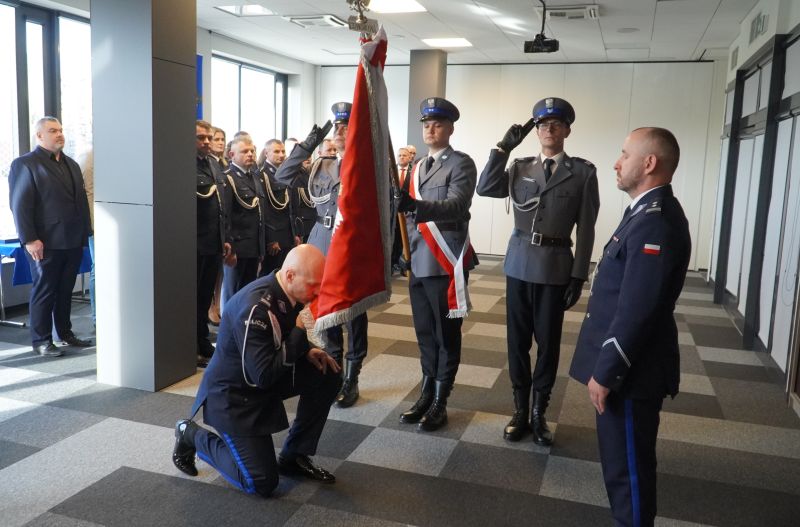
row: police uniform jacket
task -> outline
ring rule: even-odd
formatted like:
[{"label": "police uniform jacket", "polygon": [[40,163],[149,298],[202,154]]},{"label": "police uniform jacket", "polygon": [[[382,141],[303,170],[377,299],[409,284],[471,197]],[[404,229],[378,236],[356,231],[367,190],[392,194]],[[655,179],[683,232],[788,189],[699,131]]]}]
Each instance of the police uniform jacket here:
[{"label": "police uniform jacket", "polygon": [[587,314],[582,326],[570,371],[572,377],[585,384],[593,376],[598,383],[620,393],[627,398],[659,398],[677,394],[679,381],[679,351],[677,329],[673,314],[676,301],[683,286],[691,251],[691,242],[687,220],[681,206],[673,194],[671,185],[651,190],[630,214],[625,217],[605,247],[593,281]]},{"label": "police uniform jacket", "polygon": [[220,169],[218,161],[210,156],[197,159],[197,254],[202,255],[213,255],[222,254],[224,242],[230,243],[230,213],[232,206],[232,197],[227,180]]},{"label": "police uniform jacket", "polygon": [[[513,206],[515,227],[509,240],[504,266],[506,276],[532,283],[559,285],[567,284],[571,278],[587,280],[595,233],[594,229],[599,207],[599,196],[596,169],[590,162],[564,154],[555,171],[546,183],[543,165],[539,156],[515,159],[506,171],[505,168],[509,155],[493,148],[477,187],[477,193],[482,196],[504,198],[509,196],[522,207]],[[570,245],[573,228],[577,228],[574,255]],[[539,234],[545,243],[534,245]],[[551,239],[562,240],[554,244],[546,243]]]},{"label": "police uniform jacket", "polygon": [[[231,237],[233,244],[233,250],[238,257],[246,258],[261,257],[264,253],[264,243],[263,212],[260,208],[264,206],[265,199],[263,186],[254,175],[245,173],[238,167],[232,163],[225,172],[233,196],[231,212]],[[251,204],[258,197],[258,206],[250,208]]]},{"label": "police uniform jacket", "polygon": [[[418,182],[419,192],[416,197],[416,211],[406,215],[407,226],[411,256],[411,272],[417,277],[426,277],[448,275],[438,262],[416,227],[419,223],[434,221],[453,254],[458,258],[467,237],[470,217],[469,210],[476,183],[477,173],[474,161],[466,154],[447,147],[436,160],[428,172],[425,166],[427,158],[422,158],[416,165],[414,177]],[[474,269],[474,259],[468,259],[465,269]]]},{"label": "police uniform jacket", "polygon": [[315,205],[308,195],[308,182],[310,174],[303,166],[298,173],[295,187],[290,190],[293,206],[293,223],[295,235],[303,237],[308,236],[316,223],[317,214]]},{"label": "police uniform jacket", "polygon": [[[307,187],[309,196],[316,199],[316,222],[306,243],[316,246],[326,257],[330,245],[333,227],[338,205],[338,194],[340,189],[339,168],[340,160],[335,157],[321,157],[316,160],[312,166]],[[283,184],[287,184],[294,188],[299,188],[302,181],[301,175],[303,171],[302,162],[310,156],[309,152],[304,149],[298,144],[276,173],[276,180]]]},{"label": "police uniform jacket", "polygon": [[204,422],[225,433],[247,436],[266,435],[288,428],[288,421],[281,395],[275,385],[283,375],[292,375],[293,363],[304,357],[310,348],[305,330],[296,327],[296,318],[303,306],[299,303],[293,306],[279,285],[274,272],[248,284],[226,303],[215,352],[204,375],[192,411],[193,415],[204,406]]},{"label": "police uniform jacket", "polygon": [[10,206],[16,225],[19,238],[22,245],[40,239],[46,249],[64,250],[88,246],[88,237],[92,235],[88,201],[83,179],[78,163],[61,152],[62,167],[67,169],[68,177],[61,173],[56,162],[49,151],[37,146],[34,150],[15,159],[11,164],[9,176]]},{"label": "police uniform jacket", "polygon": [[274,178],[277,168],[266,161],[259,174],[264,188],[266,197],[263,204],[266,243],[278,242],[282,250],[288,250],[294,246],[292,223],[292,205],[287,185],[278,183]]}]

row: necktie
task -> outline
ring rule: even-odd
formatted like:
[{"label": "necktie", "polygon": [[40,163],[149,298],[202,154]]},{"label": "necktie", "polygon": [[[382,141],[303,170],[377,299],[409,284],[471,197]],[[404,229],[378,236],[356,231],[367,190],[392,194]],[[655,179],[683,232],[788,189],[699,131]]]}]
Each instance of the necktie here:
[{"label": "necktie", "polygon": [[431,156],[429,156],[426,161],[426,175],[429,171],[430,173],[431,168],[434,163],[435,159]]},{"label": "necktie", "polygon": [[401,186],[404,184],[406,175],[406,168],[402,168],[400,169],[399,182]]},{"label": "necktie", "polygon": [[554,163],[555,163],[553,159],[548,158],[544,160],[544,166],[545,182],[547,183],[552,175],[552,167]]},{"label": "necktie", "polygon": [[631,213],[631,209],[630,206],[626,206],[625,211],[624,209],[623,219],[624,219]]}]

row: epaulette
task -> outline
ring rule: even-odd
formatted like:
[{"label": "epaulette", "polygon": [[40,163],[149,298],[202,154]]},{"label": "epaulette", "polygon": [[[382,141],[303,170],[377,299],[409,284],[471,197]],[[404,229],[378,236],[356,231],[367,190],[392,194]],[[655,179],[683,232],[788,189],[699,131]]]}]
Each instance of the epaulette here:
[{"label": "epaulette", "polygon": [[661,212],[661,201],[660,199],[656,199],[648,204],[645,209],[645,214],[647,214]]},{"label": "epaulette", "polygon": [[455,154],[471,159],[469,155],[466,153],[461,151],[455,150],[453,150],[453,154]]},{"label": "epaulette", "polygon": [[531,162],[531,161],[535,164],[538,160],[538,156],[528,156],[530,157],[516,158],[513,161],[513,163],[524,162]]},{"label": "epaulette", "polygon": [[594,164],[591,162],[585,159],[578,157],[572,157],[571,159],[582,162],[588,166],[590,167],[594,167]]},{"label": "epaulette", "polygon": [[229,165],[223,172],[224,175],[230,175],[232,170],[232,169]]}]

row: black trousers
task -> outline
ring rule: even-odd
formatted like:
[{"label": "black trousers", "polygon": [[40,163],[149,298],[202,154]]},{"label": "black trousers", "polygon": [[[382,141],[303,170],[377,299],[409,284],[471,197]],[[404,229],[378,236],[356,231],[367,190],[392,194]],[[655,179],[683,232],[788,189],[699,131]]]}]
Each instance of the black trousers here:
[{"label": "black trousers", "polygon": [[[279,478],[274,447],[271,435],[233,435],[219,429],[220,435],[201,427],[193,438],[198,457],[216,469],[227,481],[247,493],[268,497],[277,486]],[[287,372],[280,380],[274,390],[284,399],[299,395],[296,417],[292,424],[280,454],[290,457],[315,454],[332,403],[340,388],[341,376],[330,371],[324,374],[315,368],[304,358],[296,363],[294,374]]]},{"label": "black trousers", "polygon": [[237,263],[234,267],[224,266],[223,273],[223,279],[221,295],[222,299],[222,309],[224,309],[224,303],[243,287],[257,278],[259,259],[258,257],[237,258]]},{"label": "black trousers", "polygon": [[273,271],[281,267],[288,253],[292,247],[282,247],[280,251],[274,255],[265,254],[258,276],[260,277],[268,275]]},{"label": "black trousers", "polygon": [[604,413],[596,416],[596,421],[599,449],[603,475],[612,513],[617,526],[644,527],[653,525],[657,510],[656,501],[656,442],[663,399],[626,399],[612,391],[607,398]]},{"label": "black trousers", "polygon": [[[414,324],[421,356],[421,364],[423,375],[452,385],[460,363],[462,334],[461,329],[463,318],[448,318],[449,308],[447,298],[449,283],[449,276],[439,276],[418,278],[412,273],[409,280],[409,290]],[[468,274],[465,270],[465,277],[468,281]]]},{"label": "black trousers", "polygon": [[[549,394],[555,382],[560,353],[560,346],[564,312],[564,296],[566,285],[555,285],[537,284],[507,277],[506,282],[507,337],[508,345],[509,373],[513,389],[523,391],[532,389]],[[537,355],[535,367],[532,372],[530,353],[533,337],[537,344]]]},{"label": "black trousers", "polygon": [[215,290],[217,276],[222,263],[222,259],[221,255],[201,255],[197,254],[197,334],[198,342],[204,340],[208,341],[209,334],[208,325],[208,311],[212,303]]},{"label": "black trousers", "polygon": [[[367,354],[367,341],[368,321],[366,313],[357,317],[352,321],[346,324],[348,335],[348,349],[346,355],[347,361],[359,368]],[[342,326],[337,326],[327,330],[328,347],[325,351],[341,364],[344,353],[343,331]]]},{"label": "black trousers", "polygon": [[31,339],[34,346],[52,341],[52,331],[54,327],[59,338],[64,339],[73,335],[70,317],[71,311],[71,299],[83,252],[81,247],[70,249],[48,249],[45,246],[43,259],[37,262],[25,251],[33,281],[29,302]]}]

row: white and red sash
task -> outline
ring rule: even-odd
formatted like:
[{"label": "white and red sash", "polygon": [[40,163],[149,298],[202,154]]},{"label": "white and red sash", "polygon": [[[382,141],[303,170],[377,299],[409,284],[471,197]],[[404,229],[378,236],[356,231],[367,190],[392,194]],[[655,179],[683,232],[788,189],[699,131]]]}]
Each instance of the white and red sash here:
[{"label": "white and red sash", "polygon": [[[468,261],[467,258],[472,258],[473,250],[470,244],[468,233],[457,259],[445,240],[434,221],[417,224],[417,229],[426,243],[429,249],[440,265],[448,273],[450,280],[448,291],[448,318],[463,318],[467,316],[472,307],[465,277],[464,268]],[[419,183],[416,173],[421,162],[427,158],[423,158],[414,165],[410,173],[410,196],[416,200],[419,195]]]}]

